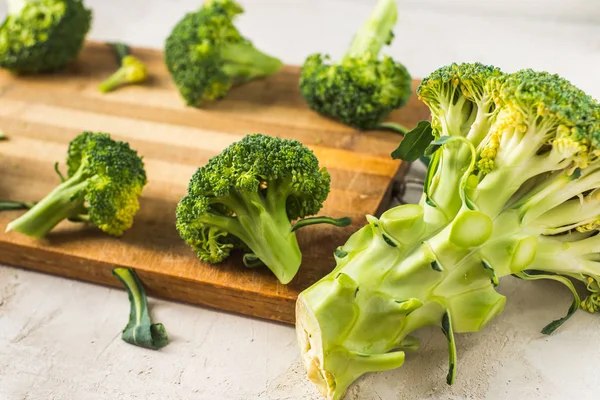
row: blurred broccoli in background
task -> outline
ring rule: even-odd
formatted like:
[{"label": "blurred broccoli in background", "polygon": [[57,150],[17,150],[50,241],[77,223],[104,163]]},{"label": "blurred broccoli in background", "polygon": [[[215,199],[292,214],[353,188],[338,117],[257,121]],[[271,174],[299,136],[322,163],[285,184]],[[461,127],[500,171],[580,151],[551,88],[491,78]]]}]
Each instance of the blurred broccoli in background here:
[{"label": "blurred broccoli in background", "polygon": [[310,55],[303,64],[300,81],[300,91],[311,109],[323,115],[359,129],[375,129],[393,110],[405,105],[411,94],[411,77],[405,66],[388,56],[379,59],[379,54],[382,47],[390,44],[394,36],[393,31],[397,18],[397,9],[395,0],[380,0],[366,22],[355,35],[349,49],[341,61],[337,63],[329,63],[329,56],[321,54]]},{"label": "blurred broccoli in background", "polygon": [[0,67],[16,73],[39,73],[60,70],[76,58],[82,48],[86,36],[91,26],[92,12],[86,8],[81,0],[7,0],[9,13],[6,19],[0,27]]},{"label": "blurred broccoli in background", "polygon": [[119,67],[115,72],[99,85],[99,91],[105,93],[111,92],[122,86],[129,84],[141,83],[147,80],[148,76],[147,69],[141,60],[131,54],[131,50],[129,46],[123,43],[110,43],[111,46],[116,56]]},{"label": "blurred broccoli in background", "polygon": [[242,36],[233,23],[234,17],[243,12],[243,8],[235,0],[208,0],[198,11],[186,14],[173,29],[165,43],[165,60],[168,70],[187,105],[195,106],[224,97],[234,85],[245,83],[257,78],[270,75],[278,71],[282,65],[281,61],[260,51],[247,39]]}]

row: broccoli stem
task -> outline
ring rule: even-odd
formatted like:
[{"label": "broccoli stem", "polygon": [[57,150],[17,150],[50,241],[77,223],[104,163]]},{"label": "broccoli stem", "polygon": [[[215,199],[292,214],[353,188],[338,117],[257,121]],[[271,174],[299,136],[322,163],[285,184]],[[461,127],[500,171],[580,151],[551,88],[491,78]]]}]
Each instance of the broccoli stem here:
[{"label": "broccoli stem", "polygon": [[298,221],[292,226],[291,231],[295,231],[303,227],[318,224],[329,224],[338,227],[345,227],[350,225],[352,221],[350,217],[344,217],[337,219],[331,217],[321,216],[315,217],[305,218]]},{"label": "broccoli stem", "polygon": [[85,214],[84,200],[80,193],[88,184],[88,182],[81,172],[81,167],[78,172],[57,187],[27,212],[20,217],[8,224],[6,231],[15,231],[36,238],[42,238],[63,220]]},{"label": "broccoli stem", "polygon": [[390,43],[393,38],[393,29],[397,20],[397,8],[395,0],[379,0],[375,8],[366,21],[356,33],[344,59],[367,57],[371,59],[376,59],[380,51],[383,46]]},{"label": "broccoli stem", "polygon": [[237,193],[233,192],[225,198],[219,198],[214,201],[225,205],[235,213],[235,217],[210,214],[203,215],[199,219],[203,224],[215,226],[237,237],[247,245],[253,254],[253,256],[246,257],[246,261],[252,260],[252,267],[256,266],[256,258],[265,264],[283,284],[289,283],[297,273],[301,263],[301,252],[285,206],[285,201],[287,197],[284,193],[285,189],[274,184],[269,189],[266,197],[258,193]]},{"label": "broccoli stem", "polygon": [[117,62],[119,66],[118,70],[116,71],[98,86],[99,91],[103,93],[108,93],[125,84],[130,83],[138,83],[146,80],[148,74],[145,65],[138,59],[131,55],[130,48],[126,45],[122,43],[110,43],[111,46],[115,54]]},{"label": "broccoli stem", "polygon": [[98,90],[103,93],[107,93],[112,91],[118,87],[124,84],[129,82],[128,76],[129,78],[130,73],[127,68],[120,67],[119,69],[105,80],[98,86]]},{"label": "broccoli stem", "polygon": [[302,257],[295,233],[294,233],[285,207],[280,204],[271,205],[258,193],[244,195],[249,206],[244,211],[235,209],[238,220],[245,233],[239,236],[255,255],[259,259],[272,271],[282,284],[288,284],[296,274],[300,266]]},{"label": "broccoli stem", "polygon": [[257,78],[271,75],[281,68],[282,62],[278,59],[262,52],[256,48],[250,43],[241,43],[227,44],[222,47],[221,56],[224,63],[222,69],[236,84],[241,84]]}]

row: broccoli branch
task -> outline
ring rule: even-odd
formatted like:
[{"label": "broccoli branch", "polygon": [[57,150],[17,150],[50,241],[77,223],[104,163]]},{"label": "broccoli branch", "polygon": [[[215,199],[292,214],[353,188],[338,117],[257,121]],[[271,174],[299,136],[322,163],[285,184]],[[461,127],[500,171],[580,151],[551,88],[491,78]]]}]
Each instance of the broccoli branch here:
[{"label": "broccoli branch", "polygon": [[243,84],[256,78],[268,76],[278,71],[282,67],[282,62],[278,59],[260,51],[249,42],[245,41],[246,42],[228,43],[223,45],[221,49],[221,55],[223,62],[222,69],[232,80],[236,84]]},{"label": "broccoli branch", "polygon": [[126,84],[132,84],[144,82],[147,79],[148,75],[146,67],[141,60],[131,54],[130,48],[126,45],[122,43],[110,43],[111,46],[115,54],[119,67],[120,68],[98,86],[101,93],[107,93],[116,89]]},{"label": "broccoli branch", "polygon": [[89,183],[88,179],[82,172],[84,168],[83,163],[79,170],[71,177],[62,183],[51,192],[22,216],[11,222],[7,225],[6,232],[15,231],[36,238],[42,238],[63,220],[76,217],[87,213],[82,192]]},{"label": "broccoli branch", "polygon": [[379,0],[375,8],[369,17],[356,33],[350,46],[344,58],[345,59],[366,57],[372,59],[377,59],[380,51],[383,46],[391,43],[393,36],[393,30],[397,20],[397,8],[395,0]]}]

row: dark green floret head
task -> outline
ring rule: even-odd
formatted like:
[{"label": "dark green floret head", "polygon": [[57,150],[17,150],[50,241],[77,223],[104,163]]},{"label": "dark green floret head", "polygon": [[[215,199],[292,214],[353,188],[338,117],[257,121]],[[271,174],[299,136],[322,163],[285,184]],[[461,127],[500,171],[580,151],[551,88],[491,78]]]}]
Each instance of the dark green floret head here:
[{"label": "dark green floret head", "polygon": [[75,59],[81,50],[86,36],[91,26],[92,12],[86,8],[81,0],[8,0],[9,13],[5,21],[0,27],[0,67],[18,73],[35,73],[50,72],[62,69]]},{"label": "dark green floret head", "polygon": [[434,71],[422,81],[417,89],[418,98],[430,108],[432,115],[432,125],[438,133],[442,133],[448,135],[465,134],[464,130],[469,130],[478,116],[480,122],[491,115],[496,106],[486,91],[487,82],[491,79],[503,75],[499,68],[479,63],[452,63]]},{"label": "dark green floret head", "polygon": [[318,54],[310,55],[303,64],[299,86],[302,95],[310,108],[322,115],[359,129],[375,129],[392,111],[405,105],[411,94],[411,76],[404,65],[388,56],[380,57],[380,52],[383,47],[390,44],[394,36],[393,31],[397,18],[397,8],[394,0],[379,0],[373,12],[354,36],[352,43],[342,60],[331,63],[328,55]]},{"label": "dark green floret head", "polygon": [[247,38],[243,37],[234,24],[234,18],[243,12],[243,8],[235,0],[208,0],[198,11],[186,14],[176,25],[166,40],[165,49],[165,62],[174,82],[187,105],[198,106],[224,97],[233,86],[245,83],[257,78],[269,76],[279,70],[282,65],[281,61],[258,50]]},{"label": "dark green floret head", "polygon": [[201,260],[213,263],[219,262],[228,257],[232,249],[237,248],[250,251],[275,273],[282,283],[288,283],[297,272],[301,257],[295,234],[291,228],[291,221],[317,213],[322,207],[330,191],[330,176],[324,168],[320,168],[318,160],[311,150],[295,140],[283,139],[260,134],[252,134],[231,145],[197,170],[190,180],[187,195],[181,200],[177,209],[177,227],[182,237],[195,251]]},{"label": "dark green floret head", "polygon": [[379,60],[373,60],[369,58],[348,58],[337,64],[329,63],[329,57],[318,54],[313,54],[307,58],[302,68],[300,83],[300,91],[311,108],[323,115],[359,129],[365,129],[374,128],[388,116],[390,112],[406,104],[411,94],[411,77],[405,66],[386,56]]},{"label": "dark green floret head", "polygon": [[42,238],[59,223],[64,219],[89,222],[110,235],[119,236],[132,226],[135,215],[140,208],[139,197],[147,181],[144,165],[140,156],[126,143],[114,140],[106,133],[83,132],[70,143],[67,155],[67,177],[63,178],[63,182],[25,214],[9,224],[8,229],[34,237]]},{"label": "dark green floret head", "polygon": [[88,178],[88,184],[85,189],[84,198],[87,208],[90,221],[103,231],[112,235],[119,236],[132,226],[134,217],[140,207],[139,202],[139,197],[147,181],[146,173],[142,159],[127,143],[113,140],[108,134],[86,132],[72,141],[69,147],[67,161],[69,178],[81,173]]}]

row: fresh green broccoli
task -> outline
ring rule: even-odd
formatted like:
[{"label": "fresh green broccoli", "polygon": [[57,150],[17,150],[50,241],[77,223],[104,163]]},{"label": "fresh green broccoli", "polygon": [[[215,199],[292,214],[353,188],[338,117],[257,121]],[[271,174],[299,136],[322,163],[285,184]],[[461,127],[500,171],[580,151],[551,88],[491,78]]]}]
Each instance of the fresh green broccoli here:
[{"label": "fresh green broccoli", "polygon": [[141,60],[131,54],[130,47],[122,43],[111,43],[111,46],[114,50],[119,68],[113,74],[100,84],[99,91],[105,93],[110,92],[124,85],[145,82],[148,76],[146,67]]},{"label": "fresh green broccoli", "polygon": [[243,12],[243,7],[234,0],[207,0],[197,12],[187,13],[174,28],[165,43],[165,60],[168,70],[187,105],[200,107],[203,103],[224,97],[232,86],[245,83],[257,78],[268,76],[278,71],[282,65],[281,61],[258,50],[249,40],[242,36],[233,23],[234,18]]},{"label": "fresh green broccoli", "polygon": [[323,115],[359,129],[375,129],[393,110],[405,105],[411,94],[411,77],[405,66],[388,56],[380,58],[379,54],[383,46],[390,44],[394,36],[393,31],[397,18],[396,0],[380,0],[374,10],[360,30],[356,33],[348,51],[340,62],[333,64],[329,62],[329,56],[320,54],[309,55],[302,67],[300,82],[300,91],[310,108]]},{"label": "fresh green broccoli", "polygon": [[[413,147],[416,153],[424,151],[431,157],[420,203],[403,205],[384,212],[380,218],[367,216],[368,223],[335,252],[337,266],[331,273],[300,294],[297,304],[297,332],[309,377],[329,400],[341,399],[351,383],[364,373],[395,368],[403,364],[406,349],[415,350],[419,342],[409,334],[422,327],[437,325],[448,340],[450,370],[447,379],[450,385],[455,379],[457,363],[454,333],[478,331],[503,310],[506,298],[495,290],[502,278],[511,275],[527,280],[550,279],[564,284],[573,294],[573,302],[565,316],[552,322],[541,330],[546,334],[552,333],[579,308],[592,312],[600,309],[600,105],[588,95],[559,76],[527,69],[509,74],[482,64],[452,64],[434,72],[422,82],[417,92],[420,98],[431,110],[433,143]],[[582,302],[571,280],[584,282],[589,294]],[[401,152],[407,158],[410,152]]]},{"label": "fresh green broccoli", "polygon": [[250,253],[243,258],[247,266],[254,266],[260,259],[284,285],[293,279],[299,268],[301,261],[301,255],[295,232],[297,228],[319,222],[343,226],[349,225],[348,219],[335,220],[323,217],[302,219],[292,226],[291,221],[315,214],[320,210],[330,191],[330,177],[326,169],[319,167],[319,163],[313,152],[297,141],[272,137],[260,134],[252,134],[233,144],[196,171],[189,184],[188,193],[180,202],[177,209],[177,228],[183,238],[195,251],[200,260],[212,263],[217,263],[228,257],[233,249],[238,248]]},{"label": "fresh green broccoli", "polygon": [[0,27],[0,68],[4,68],[17,73],[37,73],[50,72],[62,69],[75,59],[81,50],[86,36],[90,28],[92,17],[92,12],[86,8],[81,0],[7,0],[9,12],[7,18]]},{"label": "fresh green broccoli", "polygon": [[7,231],[15,231],[36,238],[42,238],[63,220],[90,222],[104,232],[114,236],[119,236],[132,226],[134,217],[139,208],[139,197],[147,181],[143,161],[127,143],[113,140],[109,134],[85,132],[75,138],[69,145],[66,163],[68,168],[68,178],[61,177],[62,183],[23,215],[7,225]]}]

